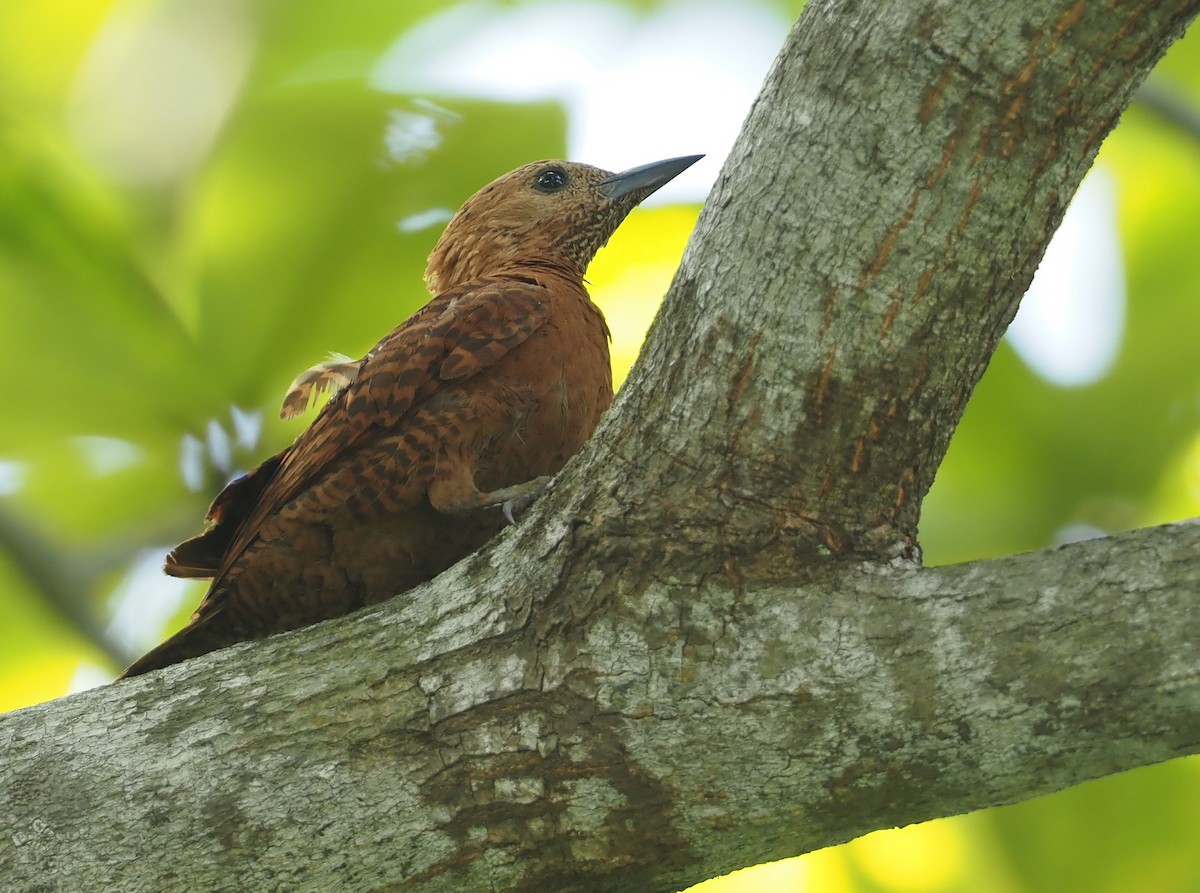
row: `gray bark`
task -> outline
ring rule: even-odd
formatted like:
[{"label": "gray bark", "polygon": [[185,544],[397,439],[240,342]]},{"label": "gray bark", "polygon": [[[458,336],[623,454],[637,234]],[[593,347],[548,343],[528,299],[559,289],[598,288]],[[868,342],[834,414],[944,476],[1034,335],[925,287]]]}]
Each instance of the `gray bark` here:
[{"label": "gray bark", "polygon": [[915,532],[920,505],[958,417],[1096,148],[1156,59],[1194,16],[1199,2],[812,2],[774,66],[708,205],[641,360],[596,437],[518,527],[430,584],[353,617],[207,656],[147,677],[0,718],[0,875],[11,890],[672,890],[728,870],[806,851],[878,828],[1009,802],[1200,748],[1200,568],[1194,561],[1200,525],[1182,524],[969,566],[921,569]]}]

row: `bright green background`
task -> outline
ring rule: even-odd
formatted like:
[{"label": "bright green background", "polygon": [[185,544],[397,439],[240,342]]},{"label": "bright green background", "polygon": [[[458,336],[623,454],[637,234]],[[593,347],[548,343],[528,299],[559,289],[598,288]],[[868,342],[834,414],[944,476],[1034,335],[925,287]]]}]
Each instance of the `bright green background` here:
[{"label": "bright green background", "polygon": [[[382,134],[394,110],[423,112],[419,99],[370,91],[362,76],[396,36],[443,3],[300,0],[233,3],[247,27],[230,67],[246,66],[230,112],[207,150],[180,176],[140,186],[122,182],[95,162],[69,127],[89,89],[82,63],[103,27],[173,14],[183,3],[9,0],[0,6],[0,345],[7,374],[0,423],[0,468],[16,469],[0,512],[0,710],[63,694],[83,661],[111,672],[126,656],[106,630],[115,588],[142,549],[161,548],[192,532],[226,473],[209,462],[204,488],[190,491],[179,473],[184,437],[204,443],[215,424],[232,431],[232,407],[261,412],[267,423],[257,444],[234,446],[234,465],[242,468],[288,442],[299,426],[275,421],[275,407],[292,375],[334,349],[358,354],[424,299],[419,275],[438,228],[399,233],[395,222],[432,207],[452,207],[493,176],[528,160],[565,153],[565,109],[554,103],[512,105],[442,98],[441,145],[409,164],[387,163]],[[925,510],[921,534],[928,562],[943,563],[1043,547],[1070,523],[1115,530],[1196,515],[1200,492],[1200,141],[1136,106],[1105,145],[1100,160],[1116,183],[1130,303],[1119,359],[1112,373],[1092,386],[1062,390],[1039,379],[1004,345],[975,393]],[[1193,760],[1144,769],[1029,803],[868,837],[847,846],[747,872],[704,889],[716,891],[1200,891],[1200,764]],[[626,369],[695,219],[695,207],[638,211],[591,270],[595,293],[614,325],[619,372]],[[1175,48],[1155,76],[1200,104],[1200,36]],[[115,458],[107,470],[94,463],[97,436]],[[798,2],[779,4],[792,17]]]}]

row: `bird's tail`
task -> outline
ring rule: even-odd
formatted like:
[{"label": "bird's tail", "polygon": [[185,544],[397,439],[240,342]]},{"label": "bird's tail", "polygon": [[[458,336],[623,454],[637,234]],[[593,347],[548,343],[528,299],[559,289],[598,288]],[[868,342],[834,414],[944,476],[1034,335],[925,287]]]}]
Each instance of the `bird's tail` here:
[{"label": "bird's tail", "polygon": [[138,659],[119,676],[118,680],[140,675],[234,644],[245,637],[231,636],[227,630],[221,630],[221,624],[211,622],[214,613],[196,620]]}]

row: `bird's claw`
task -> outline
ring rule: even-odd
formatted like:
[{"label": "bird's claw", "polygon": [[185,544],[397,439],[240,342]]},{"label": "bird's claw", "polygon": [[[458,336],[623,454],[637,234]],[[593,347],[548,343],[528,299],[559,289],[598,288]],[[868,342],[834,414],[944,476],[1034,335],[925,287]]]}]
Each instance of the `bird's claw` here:
[{"label": "bird's claw", "polygon": [[548,476],[542,476],[510,489],[510,495],[503,502],[501,506],[502,512],[509,525],[516,526],[515,516],[527,510],[545,490],[552,478]]}]

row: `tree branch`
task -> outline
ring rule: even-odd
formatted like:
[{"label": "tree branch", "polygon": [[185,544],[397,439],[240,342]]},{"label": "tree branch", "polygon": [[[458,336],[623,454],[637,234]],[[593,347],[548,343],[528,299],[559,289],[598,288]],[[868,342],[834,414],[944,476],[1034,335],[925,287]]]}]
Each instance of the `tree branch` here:
[{"label": "tree branch", "polygon": [[[706,206],[681,269],[610,423],[624,429],[619,448],[628,460],[657,453],[664,429],[689,432],[674,448],[682,490],[698,496],[680,510],[723,531],[741,493],[755,502],[752,521],[736,529],[746,553],[778,563],[802,548],[801,564],[812,560],[803,540],[838,553],[891,554],[914,544],[920,507],[969,395],[992,356],[1074,191],[1144,75],[1197,12],[1195,1],[1094,3],[1083,0],[1039,0],[1029,3],[810,2],[771,71]],[[670,464],[644,479],[672,488]],[[667,419],[656,411],[665,388]]]},{"label": "tree branch", "polygon": [[[234,877],[245,890],[671,890],[749,864],[838,843],[870,830],[1023,799],[1115,771],[1200,750],[1200,604],[1193,596],[1200,584],[1200,524],[1192,522],[973,565],[932,569],[861,562],[841,564],[835,578],[799,587],[768,583],[735,589],[725,579],[649,580],[580,637],[541,637],[534,619],[540,609],[503,568],[519,565],[515,538],[504,539],[489,568],[481,555],[401,600],[301,632],[229,649],[141,679],[11,714],[0,726],[5,755],[0,814],[20,817],[0,843],[0,868],[11,889],[221,889]],[[469,587],[490,571],[508,580],[508,600],[480,600]],[[72,865],[69,884],[45,887],[47,864]],[[351,655],[354,670],[325,664],[330,655]]]}]

